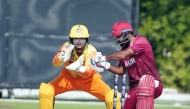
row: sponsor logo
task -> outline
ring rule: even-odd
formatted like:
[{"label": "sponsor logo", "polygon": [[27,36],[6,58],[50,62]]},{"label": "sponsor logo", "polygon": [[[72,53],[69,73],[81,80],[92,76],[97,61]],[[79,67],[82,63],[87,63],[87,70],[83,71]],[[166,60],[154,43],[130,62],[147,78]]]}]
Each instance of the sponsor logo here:
[{"label": "sponsor logo", "polygon": [[129,59],[129,60],[125,62],[125,66],[127,67],[132,65],[136,63],[135,58],[133,58]]},{"label": "sponsor logo", "polygon": [[82,33],[82,29],[80,28],[79,27],[76,31],[76,33]]}]

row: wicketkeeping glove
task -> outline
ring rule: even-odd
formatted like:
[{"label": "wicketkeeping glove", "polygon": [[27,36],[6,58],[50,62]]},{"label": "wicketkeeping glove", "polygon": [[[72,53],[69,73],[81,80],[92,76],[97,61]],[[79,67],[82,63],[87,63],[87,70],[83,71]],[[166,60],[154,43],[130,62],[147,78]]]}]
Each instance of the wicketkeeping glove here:
[{"label": "wicketkeeping glove", "polygon": [[82,67],[84,59],[84,56],[81,56],[77,59],[79,60],[77,60],[68,66],[64,67],[69,70],[74,70],[78,72],[81,72],[82,73],[86,71],[86,69],[83,65]]},{"label": "wicketkeeping glove", "polygon": [[66,44],[65,48],[64,46],[63,49],[62,48],[61,52],[58,58],[64,62],[68,61],[69,59],[70,61],[72,50],[74,49],[74,45],[70,44]]}]

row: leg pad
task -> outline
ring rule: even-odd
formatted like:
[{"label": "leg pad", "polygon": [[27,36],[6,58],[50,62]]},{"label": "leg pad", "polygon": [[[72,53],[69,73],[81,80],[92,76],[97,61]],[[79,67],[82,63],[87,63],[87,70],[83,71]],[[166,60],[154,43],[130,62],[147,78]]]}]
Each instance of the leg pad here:
[{"label": "leg pad", "polygon": [[54,107],[54,87],[52,85],[44,83],[41,83],[39,90],[39,103],[40,109],[53,109]]},{"label": "leg pad", "polygon": [[[113,104],[114,94],[114,90],[112,89],[113,90],[109,91],[105,97],[105,101],[107,109],[113,109]],[[116,109],[121,109],[121,105],[120,96],[118,92],[117,93],[117,101],[116,105],[117,103]]]},{"label": "leg pad", "polygon": [[154,99],[155,85],[155,81],[154,77],[153,77],[149,75],[143,75],[140,80],[139,85],[138,84],[136,95],[137,93],[137,100],[136,109],[154,109]]}]

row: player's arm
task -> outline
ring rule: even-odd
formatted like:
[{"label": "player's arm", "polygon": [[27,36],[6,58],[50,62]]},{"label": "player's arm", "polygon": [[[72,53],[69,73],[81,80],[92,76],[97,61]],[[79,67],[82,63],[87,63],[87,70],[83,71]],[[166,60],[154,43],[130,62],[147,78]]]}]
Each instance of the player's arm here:
[{"label": "player's arm", "polygon": [[63,61],[62,61],[58,58],[59,54],[58,52],[53,59],[52,64],[54,65],[52,66],[58,67],[62,65],[63,65]]},{"label": "player's arm", "polygon": [[105,59],[106,61],[111,60],[118,60],[116,61],[120,60],[125,59],[125,58],[130,56],[134,54],[135,53],[133,49],[129,48],[123,51],[119,51],[109,55],[105,56]]},{"label": "player's arm", "polygon": [[105,70],[103,69],[108,69],[111,73],[121,75],[121,76],[125,74],[126,69],[127,68],[123,67],[122,63],[118,65],[120,66],[119,67],[113,66],[108,62],[104,60],[101,60],[101,57],[97,57],[102,55],[101,54],[96,53],[96,57],[92,58],[91,57],[90,63],[93,69],[97,71],[102,72]]},{"label": "player's arm", "polygon": [[95,48],[92,46],[88,46],[92,49],[89,49],[88,53],[86,54],[84,66],[86,68],[85,72],[81,73],[79,73],[79,75],[85,78],[86,78],[92,75],[92,73],[93,75],[95,71],[96,72],[91,66],[90,62],[91,58],[93,58],[95,56],[95,52],[97,52]]},{"label": "player's arm", "polygon": [[110,65],[110,68],[108,70],[114,74],[120,75],[120,76],[124,75],[126,70],[125,67],[121,66],[118,66],[120,67]]},{"label": "player's arm", "polygon": [[91,63],[90,62],[91,58],[93,58],[96,54],[97,51],[94,46],[93,46],[89,44],[88,47],[88,49],[85,56],[84,63],[85,71],[81,73],[78,74],[84,78],[86,78],[94,74],[95,73],[97,72],[91,67]]},{"label": "player's arm", "polygon": [[[108,62],[105,60],[105,56],[102,56],[100,52],[96,52],[94,57],[92,59],[91,57],[90,63],[93,69],[97,70],[95,71],[103,72],[104,69],[107,69],[111,72],[115,74],[121,75],[125,74],[126,69],[125,68],[124,66],[123,68],[124,64],[123,66],[121,62],[119,65],[119,67],[113,66]],[[129,52],[131,52],[130,55],[127,56],[129,56],[133,54],[135,52],[131,51]],[[119,54],[120,52],[117,53],[117,51],[114,55],[113,53],[113,56],[115,56],[115,54]],[[123,58],[115,58],[118,59],[125,59]],[[112,57],[112,55],[110,55],[108,56]],[[117,57],[119,57],[118,55]]]},{"label": "player's arm", "polygon": [[66,69],[71,70],[77,71],[77,74],[84,78],[86,78],[90,76],[90,75],[95,73],[95,72],[90,66],[90,61],[91,57],[87,56],[81,55],[76,61],[69,65],[65,67]]},{"label": "player's arm", "polygon": [[92,74],[93,70],[90,65],[90,57],[87,57],[85,60],[85,65],[84,66],[86,70],[84,71],[86,72],[78,73],[78,74],[84,78],[86,78],[90,76]]},{"label": "player's arm", "polygon": [[58,52],[53,59],[52,64],[53,62],[53,65],[57,67],[62,65],[71,58],[72,50],[74,49],[74,45],[70,44],[67,42],[63,44]]}]

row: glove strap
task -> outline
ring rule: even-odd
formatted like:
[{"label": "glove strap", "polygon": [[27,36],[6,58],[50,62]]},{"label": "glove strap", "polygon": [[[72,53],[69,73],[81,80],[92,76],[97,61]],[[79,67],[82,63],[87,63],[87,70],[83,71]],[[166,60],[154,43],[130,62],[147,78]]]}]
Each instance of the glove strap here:
[{"label": "glove strap", "polygon": [[110,68],[110,64],[111,63],[107,62],[105,64],[105,69],[109,69]]},{"label": "glove strap", "polygon": [[106,61],[106,56],[101,56],[101,60]]}]

